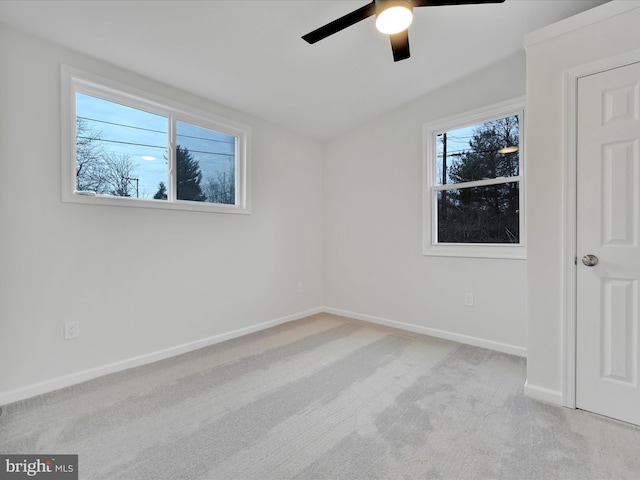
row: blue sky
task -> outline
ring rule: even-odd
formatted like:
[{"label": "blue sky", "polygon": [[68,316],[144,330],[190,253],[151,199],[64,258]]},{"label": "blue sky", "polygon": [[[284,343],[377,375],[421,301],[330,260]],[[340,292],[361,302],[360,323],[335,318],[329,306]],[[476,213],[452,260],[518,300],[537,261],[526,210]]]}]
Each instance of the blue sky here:
[{"label": "blue sky", "polygon": [[[450,169],[460,161],[460,155],[471,150],[469,142],[473,139],[475,131],[491,122],[487,122],[474,125],[453,130],[447,131],[447,173],[449,173]],[[443,184],[442,174],[443,158],[443,136],[439,134],[437,144],[437,176],[439,185]],[[507,119],[512,117],[503,117]],[[503,145],[506,147],[511,145]]]},{"label": "blue sky", "polygon": [[[478,125],[445,132],[447,133],[447,171],[452,167],[459,158],[458,154],[471,150],[469,143],[473,136],[473,133],[477,126]],[[442,177],[443,145],[442,136],[438,136],[437,147],[437,172],[438,184],[443,185]]]}]

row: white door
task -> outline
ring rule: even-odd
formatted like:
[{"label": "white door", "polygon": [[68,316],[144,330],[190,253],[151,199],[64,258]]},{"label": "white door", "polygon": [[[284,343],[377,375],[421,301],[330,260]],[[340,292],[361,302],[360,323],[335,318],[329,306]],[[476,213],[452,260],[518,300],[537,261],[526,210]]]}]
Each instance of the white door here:
[{"label": "white door", "polygon": [[[577,273],[577,342],[576,407],[640,425],[639,344],[638,312],[640,269],[640,62],[582,78],[578,82]],[[589,263],[598,263],[590,267],[582,261]]]}]

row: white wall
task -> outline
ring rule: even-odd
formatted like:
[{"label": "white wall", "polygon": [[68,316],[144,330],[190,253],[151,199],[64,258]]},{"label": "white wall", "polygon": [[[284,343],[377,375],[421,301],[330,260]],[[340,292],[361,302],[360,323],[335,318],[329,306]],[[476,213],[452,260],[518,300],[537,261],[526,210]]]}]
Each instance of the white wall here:
[{"label": "white wall", "polygon": [[[319,310],[323,304],[330,311],[525,355],[525,260],[422,257],[422,123],[522,96],[525,92],[525,56],[519,53],[323,145],[269,123],[0,26],[0,226],[0,405],[111,371],[138,364]],[[246,216],[68,204],[60,201],[60,62],[251,125],[253,136],[253,214]],[[63,322],[80,320],[81,338],[63,341]],[[463,307],[464,292],[475,293],[475,308]],[[303,281],[303,293],[297,293],[297,282]]]},{"label": "white wall", "polygon": [[[525,95],[525,51],[437,91],[329,142],[325,150],[324,184],[325,246],[325,304],[338,313],[349,312],[352,316],[394,325],[400,323],[406,328],[521,354],[525,353],[525,260],[426,257],[421,254],[422,228],[422,127],[423,123]],[[475,293],[475,307],[471,308],[463,305],[465,291]]]},{"label": "white wall", "polygon": [[[302,315],[322,306],[322,144],[251,117],[0,26],[0,404],[6,403],[134,363],[129,360],[156,352],[177,353],[176,347],[191,348],[235,331]],[[70,204],[61,203],[60,62],[248,124],[253,132],[253,213],[249,216]],[[63,322],[80,320],[80,339],[63,341]],[[303,281],[303,293],[297,293],[297,282]]]},{"label": "white wall", "polygon": [[564,136],[567,118],[564,79],[565,72],[627,52],[640,49],[640,1],[623,0],[611,2],[531,34],[527,38],[527,99],[526,118],[528,198],[528,292],[527,323],[528,335],[527,394],[552,402],[563,403],[563,390],[575,388],[564,383],[569,379],[564,361],[565,347],[563,329],[566,323],[563,295],[566,268],[573,263],[573,256],[563,258],[566,213],[563,209],[566,197],[571,194],[566,187],[567,177],[566,160],[568,138]]}]

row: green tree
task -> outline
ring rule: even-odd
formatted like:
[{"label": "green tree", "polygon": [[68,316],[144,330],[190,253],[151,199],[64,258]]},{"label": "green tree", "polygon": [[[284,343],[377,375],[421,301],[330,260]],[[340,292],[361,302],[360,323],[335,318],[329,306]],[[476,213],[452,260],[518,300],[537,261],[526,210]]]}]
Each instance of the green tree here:
[{"label": "green tree", "polygon": [[180,200],[205,201],[205,195],[202,190],[201,184],[202,180],[202,175],[198,161],[194,158],[186,147],[181,147],[179,144],[176,149],[176,168],[177,198]]},{"label": "green tree", "polygon": [[153,199],[167,200],[167,191],[166,186],[164,182],[159,182],[158,186],[158,190],[154,196]]},{"label": "green tree", "polygon": [[[519,239],[519,182],[515,181],[506,183],[450,190],[440,196],[439,209],[447,214],[439,217],[447,220],[438,223],[438,241],[443,242],[466,243],[517,243]],[[505,147],[519,145],[519,124],[517,115],[485,123],[476,128],[469,143],[470,148],[459,156],[450,167],[448,173],[449,182],[462,183],[502,177],[508,178],[519,175],[518,151],[507,153],[500,151]]]},{"label": "green tree", "polygon": [[500,152],[502,148],[509,146],[517,146],[519,142],[519,124],[517,115],[493,121],[480,125],[474,130],[472,138],[469,143],[470,148],[460,156],[460,160],[454,163],[448,172],[449,176],[454,183],[459,183],[498,177],[510,177],[518,174],[518,151],[508,155]]}]

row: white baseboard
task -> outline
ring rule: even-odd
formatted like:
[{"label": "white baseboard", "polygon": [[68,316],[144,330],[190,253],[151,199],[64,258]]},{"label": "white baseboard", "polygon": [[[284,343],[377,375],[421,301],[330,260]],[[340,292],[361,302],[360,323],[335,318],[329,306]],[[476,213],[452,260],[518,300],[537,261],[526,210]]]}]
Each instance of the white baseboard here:
[{"label": "white baseboard", "polygon": [[[323,312],[391,327],[403,330],[476,346],[515,355],[526,358],[526,348],[502,343],[471,336],[405,323],[330,307],[319,307],[266,322],[154,352],[115,362],[98,367],[77,372],[5,392],[0,392],[0,406],[19,401],[100,377],[109,374],[140,366],[175,356],[285,323]],[[554,395],[562,396],[557,392],[525,385],[525,393],[530,397],[552,403],[561,403]]]},{"label": "white baseboard", "polygon": [[526,348],[466,335],[456,333],[387,319],[343,310],[330,307],[324,307],[324,312],[355,319],[383,325],[399,329],[444,339],[510,354],[526,358],[527,354]]},{"label": "white baseboard", "polygon": [[116,362],[70,374],[0,393],[0,406],[15,402],[90,380],[109,374],[140,366],[192,351],[228,340],[252,333],[315,314],[325,312],[322,307],[312,309],[244,328],[183,344]]},{"label": "white baseboard", "polygon": [[562,392],[550,389],[543,387],[530,384],[527,379],[524,386],[524,392],[525,396],[529,397],[536,400],[557,405],[562,405]]}]

